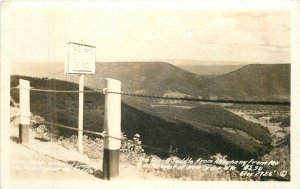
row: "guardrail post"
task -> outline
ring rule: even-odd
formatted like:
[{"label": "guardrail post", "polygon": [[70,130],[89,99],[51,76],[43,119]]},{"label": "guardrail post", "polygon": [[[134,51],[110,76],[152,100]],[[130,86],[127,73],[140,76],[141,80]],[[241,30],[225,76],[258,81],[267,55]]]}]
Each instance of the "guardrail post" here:
[{"label": "guardrail post", "polygon": [[[103,169],[103,179],[109,180],[118,177],[119,173],[119,155],[121,144],[121,94],[107,93],[105,95],[105,109],[104,126],[104,130],[107,136],[105,136],[104,143]],[[106,78],[105,83],[106,90],[109,92],[121,92],[121,82],[117,80]]]},{"label": "guardrail post", "polygon": [[29,134],[30,116],[30,82],[26,80],[20,79],[19,80],[19,88],[20,86],[19,95],[20,114],[19,133],[19,142],[22,143],[28,143],[29,141]]}]

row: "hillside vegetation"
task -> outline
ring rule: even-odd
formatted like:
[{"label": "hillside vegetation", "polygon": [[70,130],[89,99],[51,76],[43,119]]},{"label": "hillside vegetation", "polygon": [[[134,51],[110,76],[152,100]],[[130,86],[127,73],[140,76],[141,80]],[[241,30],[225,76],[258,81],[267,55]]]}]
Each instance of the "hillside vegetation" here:
[{"label": "hillside vegetation", "polygon": [[270,141],[269,138],[270,134],[266,128],[261,126],[261,125],[246,121],[246,120],[216,105],[202,105],[195,108],[188,109],[164,108],[158,108],[160,114],[168,114],[174,116],[178,119],[191,124],[200,129],[207,129],[211,130],[211,129],[216,127],[221,128],[230,128],[243,131],[257,139],[267,145]]},{"label": "hillside vegetation", "polygon": [[220,97],[224,97],[238,99],[255,99],[260,100],[264,99],[275,100],[290,100],[290,64],[277,64],[271,65],[253,64],[251,65],[247,65],[237,70],[230,73],[219,76],[213,79],[208,82],[205,88],[207,89],[209,94],[212,94]]},{"label": "hillside vegetation", "polygon": [[[195,113],[187,112],[173,112],[166,114],[145,108],[144,110],[138,109],[122,103],[122,130],[130,138],[137,133],[141,135],[141,140],[145,144],[156,148],[148,148],[146,152],[160,155],[161,156],[168,156],[170,147],[174,148],[178,148],[177,156],[198,158],[199,156],[206,157],[218,153],[227,154],[229,158],[240,159],[248,159],[262,154],[268,150],[269,137],[265,130],[259,126],[255,127],[249,122],[239,120],[230,113],[223,110],[219,110],[218,107],[202,107],[186,111],[196,111]],[[43,117],[48,121],[74,127],[77,127],[78,103],[78,94],[74,93],[50,93],[31,91],[31,111],[35,114]],[[103,131],[103,113],[104,98],[102,93],[85,93],[84,102],[84,129],[96,131]],[[72,90],[78,90],[77,84],[59,80],[43,78],[35,78],[20,76],[11,76],[11,86],[17,86],[19,78],[30,80],[32,87],[43,89]],[[221,130],[224,126],[236,129],[240,129],[259,140],[261,140],[262,144],[241,135],[237,133],[235,134]],[[76,132],[68,130],[60,129],[61,134],[70,136]],[[11,94],[13,99],[18,103],[18,90],[12,90]],[[219,122],[213,120],[215,112],[220,119]],[[178,117],[178,119],[170,119],[170,116]],[[205,129],[200,128],[205,124]],[[210,111],[211,115],[209,113],[201,111]],[[249,127],[249,129],[241,128],[243,127]],[[226,123],[221,123],[223,119]],[[154,149],[159,148],[160,150]]]}]

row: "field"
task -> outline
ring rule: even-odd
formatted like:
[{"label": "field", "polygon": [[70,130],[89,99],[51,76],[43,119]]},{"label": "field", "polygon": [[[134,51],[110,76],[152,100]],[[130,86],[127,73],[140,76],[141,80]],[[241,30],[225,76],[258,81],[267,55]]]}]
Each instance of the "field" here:
[{"label": "field", "polygon": [[242,117],[246,120],[259,124],[268,129],[268,130],[271,134],[272,138],[272,145],[275,146],[285,141],[289,141],[290,133],[290,109],[287,107],[250,107],[234,106],[230,108],[227,109],[230,111]]}]

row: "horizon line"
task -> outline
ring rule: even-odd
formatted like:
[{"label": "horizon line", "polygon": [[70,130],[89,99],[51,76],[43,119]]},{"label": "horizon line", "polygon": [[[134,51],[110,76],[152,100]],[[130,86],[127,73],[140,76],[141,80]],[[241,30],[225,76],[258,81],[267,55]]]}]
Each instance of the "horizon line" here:
[{"label": "horizon line", "polygon": [[[102,61],[98,61],[94,62],[97,64],[106,63],[144,63],[157,62],[161,62],[168,63],[174,65],[192,65],[211,66],[220,66],[225,65],[223,66],[235,65],[239,65],[258,64],[291,64],[291,62],[260,62],[244,61],[240,61],[220,60],[207,60],[187,59],[166,59],[162,60],[120,60]],[[53,62],[39,61],[24,62],[20,61],[11,62],[11,65],[16,64],[64,64],[64,61],[60,62],[54,61]],[[185,64],[184,61],[188,61]],[[218,62],[220,63],[218,65],[217,61]],[[181,61],[180,63],[178,62]]]}]

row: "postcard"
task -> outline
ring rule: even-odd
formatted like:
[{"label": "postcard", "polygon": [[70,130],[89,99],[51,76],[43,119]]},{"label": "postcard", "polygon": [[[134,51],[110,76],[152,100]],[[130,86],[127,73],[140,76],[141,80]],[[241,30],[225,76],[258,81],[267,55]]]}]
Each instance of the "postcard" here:
[{"label": "postcard", "polygon": [[1,4],[1,188],[58,188],[73,187],[77,188],[122,187],[150,188],[154,187],[173,188],[193,187],[226,188],[300,188],[299,177],[299,139],[299,89],[298,84],[300,31],[299,27],[300,9],[299,1],[181,1],[6,1]]}]

